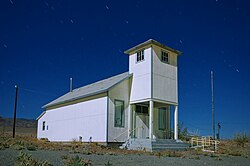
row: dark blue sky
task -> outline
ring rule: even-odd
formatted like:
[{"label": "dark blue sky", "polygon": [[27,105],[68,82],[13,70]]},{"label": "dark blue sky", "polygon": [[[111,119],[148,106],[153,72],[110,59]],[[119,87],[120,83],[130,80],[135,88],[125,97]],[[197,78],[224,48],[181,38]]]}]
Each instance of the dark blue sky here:
[{"label": "dark blue sky", "polygon": [[15,91],[14,85],[18,84],[20,86],[17,117],[36,118],[42,111],[41,106],[69,91],[69,78],[73,76],[74,88],[82,86],[123,72],[128,71],[128,58],[122,51],[151,38],[185,53],[179,57],[179,120],[192,132],[197,131],[203,135],[211,135],[211,102],[210,71],[214,70],[215,86],[215,110],[216,122],[221,121],[222,131],[222,137],[231,137],[237,132],[245,132],[250,133],[250,111],[249,107],[250,101],[250,69],[249,65],[250,59],[249,51],[250,41],[250,3],[246,0],[237,0],[178,1],[157,0],[151,1],[135,0],[131,1],[99,0],[101,1],[49,0],[1,0],[0,7],[0,115],[6,117],[12,117]]}]

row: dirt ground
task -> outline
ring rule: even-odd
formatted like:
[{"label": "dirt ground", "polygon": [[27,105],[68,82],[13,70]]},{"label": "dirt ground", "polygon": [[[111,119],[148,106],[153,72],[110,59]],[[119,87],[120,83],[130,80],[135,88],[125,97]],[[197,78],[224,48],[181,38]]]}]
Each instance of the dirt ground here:
[{"label": "dirt ground", "polygon": [[[50,163],[55,166],[64,165],[62,157],[66,155],[79,155],[79,157],[90,160],[93,165],[125,165],[132,166],[136,165],[140,166],[153,165],[178,165],[182,166],[191,165],[196,166],[205,165],[236,166],[234,165],[241,166],[245,166],[250,164],[250,158],[239,156],[238,157],[232,156],[214,157],[201,155],[197,155],[192,157],[173,157],[159,156],[148,154],[78,154],[72,153],[68,151],[61,151],[39,150],[34,151],[22,150],[26,153],[32,155],[32,157],[38,160],[46,160]],[[15,150],[10,148],[4,150],[0,150],[0,165],[6,166],[9,165],[14,165],[16,161],[17,157],[20,152],[19,150]]]}]

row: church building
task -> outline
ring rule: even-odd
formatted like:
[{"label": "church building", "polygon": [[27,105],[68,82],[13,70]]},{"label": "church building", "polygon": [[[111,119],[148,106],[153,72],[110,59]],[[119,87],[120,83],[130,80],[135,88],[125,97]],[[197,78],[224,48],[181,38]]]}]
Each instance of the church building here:
[{"label": "church building", "polygon": [[150,39],[129,49],[124,52],[129,57],[129,71],[73,90],[43,106],[44,112],[37,118],[38,122],[37,135],[38,138],[46,138],[50,141],[67,142],[75,140],[84,142],[113,143],[117,142],[122,143],[127,142],[126,146],[131,146],[131,140],[140,140],[151,142],[155,140],[170,140],[178,142],[178,66],[178,57],[181,52],[160,43],[152,39]]}]

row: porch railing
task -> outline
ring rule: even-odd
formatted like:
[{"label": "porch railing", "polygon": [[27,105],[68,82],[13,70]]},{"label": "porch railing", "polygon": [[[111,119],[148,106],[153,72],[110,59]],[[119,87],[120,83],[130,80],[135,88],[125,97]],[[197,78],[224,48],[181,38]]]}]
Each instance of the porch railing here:
[{"label": "porch railing", "polygon": [[133,129],[134,130],[129,130],[129,129],[125,131],[113,139],[117,142],[118,142],[117,138],[118,138],[128,132],[129,132],[129,138],[127,139],[131,138],[131,134],[135,132],[134,131],[140,128],[143,128],[143,126],[139,126]]},{"label": "porch railing", "polygon": [[201,147],[203,151],[205,151],[214,152],[218,150],[218,146],[220,142],[211,138],[212,137],[192,137],[190,141],[191,147],[192,148],[194,148]]}]

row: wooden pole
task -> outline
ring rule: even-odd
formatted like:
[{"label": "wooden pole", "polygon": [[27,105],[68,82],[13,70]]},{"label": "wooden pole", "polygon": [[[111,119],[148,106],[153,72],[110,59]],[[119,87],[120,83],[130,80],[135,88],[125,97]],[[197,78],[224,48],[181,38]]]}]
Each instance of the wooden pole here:
[{"label": "wooden pole", "polygon": [[15,85],[16,92],[15,99],[14,110],[14,114],[13,127],[13,138],[15,138],[15,132],[16,118],[16,113],[17,105],[18,91],[18,87],[19,86]]}]

